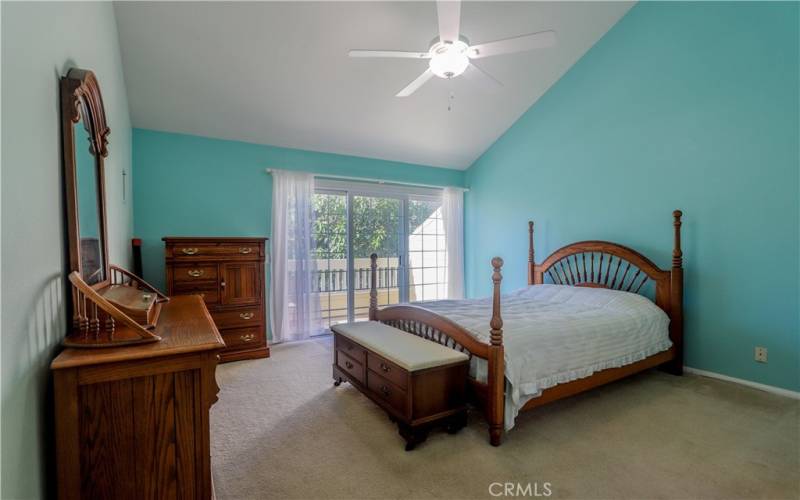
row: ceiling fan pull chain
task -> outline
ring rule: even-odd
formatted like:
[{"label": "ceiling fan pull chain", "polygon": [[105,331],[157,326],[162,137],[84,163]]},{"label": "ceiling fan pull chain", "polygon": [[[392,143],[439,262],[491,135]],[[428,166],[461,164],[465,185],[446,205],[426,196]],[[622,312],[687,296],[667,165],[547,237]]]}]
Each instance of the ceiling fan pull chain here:
[{"label": "ceiling fan pull chain", "polygon": [[454,102],[455,95],[453,91],[450,91],[448,99],[448,105],[447,109],[448,111],[452,111],[452,109]]}]

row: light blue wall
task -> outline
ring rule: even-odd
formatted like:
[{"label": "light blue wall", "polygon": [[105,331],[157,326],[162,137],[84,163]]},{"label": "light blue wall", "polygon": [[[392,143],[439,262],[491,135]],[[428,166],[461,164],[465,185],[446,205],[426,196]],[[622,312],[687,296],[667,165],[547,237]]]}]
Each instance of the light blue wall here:
[{"label": "light blue wall", "polygon": [[164,287],[164,257],[162,236],[270,236],[272,178],[264,171],[268,167],[303,170],[321,174],[342,175],[438,185],[463,186],[464,171],[406,164],[363,158],[297,150],[240,142],[139,129],[133,129],[134,150],[133,161],[135,167],[134,192],[136,197],[135,234],[143,240],[144,277],[158,287]]},{"label": "light blue wall", "polygon": [[[661,267],[669,267],[672,242],[671,210],[678,208],[685,210],[684,236],[686,327],[686,365],[793,390],[800,389],[798,307],[799,148],[798,105],[798,3],[639,3],[467,171],[466,258],[468,293],[473,296],[489,293],[491,256],[505,257],[505,291],[526,284],[527,220],[535,218],[537,261],[564,244],[583,239],[605,239],[629,245],[652,257]],[[769,348],[769,364],[755,364],[752,351],[757,344]]]},{"label": "light blue wall", "polygon": [[[2,376],[2,459],[1,498],[44,498],[55,495],[51,374],[48,366],[66,332],[65,290],[66,262],[60,129],[59,78],[70,66],[94,70],[100,84],[109,126],[109,155],[105,163],[110,262],[128,267],[133,213],[130,193],[122,200],[122,170],[131,173],[131,129],[113,8],[110,2],[2,2],[2,72],[2,286]],[[87,151],[85,139],[80,149]]]}]

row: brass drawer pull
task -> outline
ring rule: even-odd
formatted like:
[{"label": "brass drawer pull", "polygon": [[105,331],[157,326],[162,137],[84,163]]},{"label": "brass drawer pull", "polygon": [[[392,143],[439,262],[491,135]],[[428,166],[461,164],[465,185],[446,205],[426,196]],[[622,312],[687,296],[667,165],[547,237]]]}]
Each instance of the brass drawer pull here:
[{"label": "brass drawer pull", "polygon": [[347,369],[352,369],[354,365],[349,361],[345,361],[345,365]]},{"label": "brass drawer pull", "polygon": [[194,255],[198,253],[199,249],[195,247],[192,247],[188,248],[182,248],[182,252],[186,255]]},{"label": "brass drawer pull", "polygon": [[254,340],[256,336],[254,335],[256,334],[248,334],[240,336],[240,339],[245,342],[250,342]]},{"label": "brass drawer pull", "polygon": [[390,370],[390,367],[384,363],[382,363],[384,362],[380,363],[380,368],[383,372],[387,372],[387,374]]},{"label": "brass drawer pull", "polygon": [[380,387],[380,391],[381,391],[384,397],[388,397],[390,393],[388,386],[384,385]]},{"label": "brass drawer pull", "polygon": [[192,269],[187,272],[189,276],[194,277],[199,277],[203,275],[204,274],[204,270],[200,269]]},{"label": "brass drawer pull", "polygon": [[244,320],[248,320],[252,319],[255,315],[255,314],[251,312],[246,312],[248,313],[241,313],[240,312],[239,317]]},{"label": "brass drawer pull", "polygon": [[252,248],[248,247],[240,247],[239,249],[239,253],[242,254],[248,254],[252,252]]}]

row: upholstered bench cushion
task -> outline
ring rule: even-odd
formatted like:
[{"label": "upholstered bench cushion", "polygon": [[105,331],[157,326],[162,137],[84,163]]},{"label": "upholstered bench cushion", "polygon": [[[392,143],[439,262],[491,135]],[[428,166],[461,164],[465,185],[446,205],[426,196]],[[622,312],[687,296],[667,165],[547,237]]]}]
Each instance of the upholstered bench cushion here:
[{"label": "upholstered bench cushion", "polygon": [[332,330],[348,338],[409,371],[414,371],[469,360],[467,355],[436,343],[416,336],[378,322],[370,321],[333,325]]}]

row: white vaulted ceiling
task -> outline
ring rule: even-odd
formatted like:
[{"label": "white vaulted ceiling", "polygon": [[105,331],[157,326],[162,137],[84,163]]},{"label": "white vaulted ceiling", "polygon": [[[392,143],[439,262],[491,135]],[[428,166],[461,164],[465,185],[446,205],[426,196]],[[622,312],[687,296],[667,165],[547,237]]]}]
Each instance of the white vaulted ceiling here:
[{"label": "white vaulted ceiling", "polygon": [[[135,127],[327,152],[462,169],[466,168],[628,11],[632,2],[465,2],[462,6],[461,32],[474,44],[553,28],[559,34],[557,47],[483,59],[480,66],[505,85],[491,94],[464,77],[448,81],[435,78],[409,98],[398,98],[393,95],[425,70],[428,61],[407,59],[350,59],[348,49],[385,49],[425,51],[438,31],[435,2],[205,2],[117,2],[115,6],[131,117]],[[452,110],[447,111],[450,92],[454,95]]]}]

